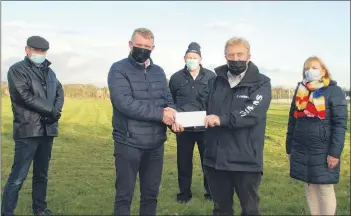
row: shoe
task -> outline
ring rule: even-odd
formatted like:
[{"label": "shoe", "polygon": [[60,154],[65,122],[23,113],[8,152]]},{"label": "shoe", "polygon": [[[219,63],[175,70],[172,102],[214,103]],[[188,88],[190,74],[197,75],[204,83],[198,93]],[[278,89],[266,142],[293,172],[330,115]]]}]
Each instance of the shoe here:
[{"label": "shoe", "polygon": [[177,194],[177,201],[181,204],[185,204],[189,202],[192,198],[192,194],[191,192],[189,193],[181,193]]},{"label": "shoe", "polygon": [[205,195],[204,193],[205,200],[212,201],[212,197],[211,194],[207,193]]},{"label": "shoe", "polygon": [[51,210],[47,209],[43,210],[40,210],[34,213],[35,216],[54,216],[54,215]]}]

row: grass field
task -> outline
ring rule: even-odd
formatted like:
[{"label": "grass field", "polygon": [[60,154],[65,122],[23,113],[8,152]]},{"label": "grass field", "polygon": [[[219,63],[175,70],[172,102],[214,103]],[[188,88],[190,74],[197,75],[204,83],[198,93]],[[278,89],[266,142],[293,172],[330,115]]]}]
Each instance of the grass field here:
[{"label": "grass field", "polygon": [[[111,106],[109,100],[66,100],[60,125],[60,136],[55,140],[49,174],[48,199],[48,204],[52,211],[57,214],[84,215],[112,215],[115,191],[114,187],[115,175],[113,151],[113,143],[111,135]],[[289,177],[288,161],[285,152],[285,137],[287,122],[287,114],[288,105],[282,104],[272,104],[270,108],[266,133],[265,152],[265,169],[260,190],[261,208],[264,215],[304,215],[309,214],[304,195],[303,184]],[[187,205],[182,205],[175,202],[175,196],[178,191],[177,180],[176,155],[176,146],[174,134],[169,133],[169,138],[165,146],[163,178],[160,190],[158,209],[158,215],[211,215],[213,204],[203,199],[202,173],[200,168],[197,150],[194,155],[193,190],[193,198]],[[12,115],[10,102],[7,97],[2,99],[2,157],[1,184],[3,189],[12,165],[14,144],[12,138]],[[350,135],[347,131],[343,155],[340,183],[335,186],[338,206],[337,211],[338,215],[350,215]],[[20,199],[16,211],[16,215],[26,215],[31,214],[31,180],[32,174],[31,170],[20,193]],[[139,187],[137,183],[132,208],[132,214],[138,214],[139,202]],[[235,214],[240,214],[239,202],[235,197]]]}]

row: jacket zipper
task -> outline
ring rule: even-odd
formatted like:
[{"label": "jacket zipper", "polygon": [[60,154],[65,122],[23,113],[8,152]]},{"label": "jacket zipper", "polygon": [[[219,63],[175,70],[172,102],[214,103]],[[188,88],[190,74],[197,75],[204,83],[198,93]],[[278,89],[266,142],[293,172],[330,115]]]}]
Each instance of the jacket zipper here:
[{"label": "jacket zipper", "polygon": [[148,93],[149,93],[152,100],[153,102],[154,100],[154,99],[151,93],[150,89],[150,85],[149,81],[147,77],[147,71],[145,67],[144,72],[145,80],[146,80],[148,87]]},{"label": "jacket zipper", "polygon": [[[305,158],[306,168],[305,172],[306,178],[307,183],[309,181],[308,174],[308,151],[307,147],[305,147],[306,156]],[[305,128],[307,125],[307,120],[305,117],[304,120]],[[309,141],[307,137],[307,142]]]},{"label": "jacket zipper", "polygon": [[[150,96],[153,103],[153,105],[155,105],[154,101],[154,97],[153,97],[150,89],[150,85],[147,75],[147,70],[145,67],[144,72],[145,80],[146,80],[148,87],[148,92]],[[154,135],[156,130],[154,127],[153,128],[152,126],[153,130]]]}]

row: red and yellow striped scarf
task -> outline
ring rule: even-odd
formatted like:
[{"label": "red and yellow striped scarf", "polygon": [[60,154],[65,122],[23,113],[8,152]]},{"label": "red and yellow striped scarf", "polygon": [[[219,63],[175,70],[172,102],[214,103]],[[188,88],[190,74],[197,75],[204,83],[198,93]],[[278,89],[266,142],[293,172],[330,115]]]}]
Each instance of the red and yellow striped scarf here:
[{"label": "red and yellow striped scarf", "polygon": [[308,116],[309,117],[315,117],[315,116],[321,119],[325,119],[326,115],[325,104],[325,97],[321,94],[319,90],[323,87],[328,86],[330,82],[330,78],[323,78],[322,81],[317,81],[307,82],[304,80],[298,87],[298,89],[296,95],[296,109],[294,113],[295,118]]}]

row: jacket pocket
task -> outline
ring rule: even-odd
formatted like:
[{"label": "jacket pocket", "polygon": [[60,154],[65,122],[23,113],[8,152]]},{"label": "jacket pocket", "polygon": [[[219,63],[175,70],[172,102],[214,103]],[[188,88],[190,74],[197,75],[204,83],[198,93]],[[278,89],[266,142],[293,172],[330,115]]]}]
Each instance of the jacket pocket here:
[{"label": "jacket pocket", "polygon": [[256,154],[257,156],[257,151],[251,138],[251,132],[247,128],[242,130],[246,130],[246,134],[244,131],[240,132],[238,130],[237,135],[232,135],[232,138],[231,138],[226,146],[226,155],[227,161],[231,163],[244,164],[255,164],[257,163]]},{"label": "jacket pocket", "polygon": [[[212,133],[208,133],[208,131],[204,133],[204,157],[206,157],[208,159],[215,161],[215,156],[216,158],[218,143],[217,145],[217,140],[216,136],[213,136]],[[213,130],[213,128],[209,129],[209,130]]]},{"label": "jacket pocket", "polygon": [[32,111],[29,111],[28,118],[29,122],[31,123],[38,122],[36,121],[40,122],[41,119],[39,118],[41,118],[39,114]]},{"label": "jacket pocket", "polygon": [[326,128],[326,127],[322,121],[319,124],[319,136],[321,141],[323,142],[327,142],[329,138],[328,136],[328,132]]},{"label": "jacket pocket", "polygon": [[126,121],[126,128],[125,126],[126,130],[126,140],[128,140],[129,139],[131,135],[130,134],[130,124],[128,118]]},{"label": "jacket pocket", "polygon": [[201,80],[197,82],[197,86],[196,90],[197,88],[197,93],[201,92],[205,89],[208,84],[208,82],[207,81],[203,81]]},{"label": "jacket pocket", "polygon": [[208,83],[209,82],[205,81],[200,80],[199,82],[198,80],[198,84],[202,86],[206,86]]},{"label": "jacket pocket", "polygon": [[190,84],[189,80],[186,80],[180,84],[179,88],[181,89],[189,85]]},{"label": "jacket pocket", "polygon": [[255,159],[256,161],[257,151],[255,144],[256,141],[251,138],[253,137],[252,134],[251,129],[249,129],[248,135],[249,147],[250,147],[253,154],[253,156]]}]

